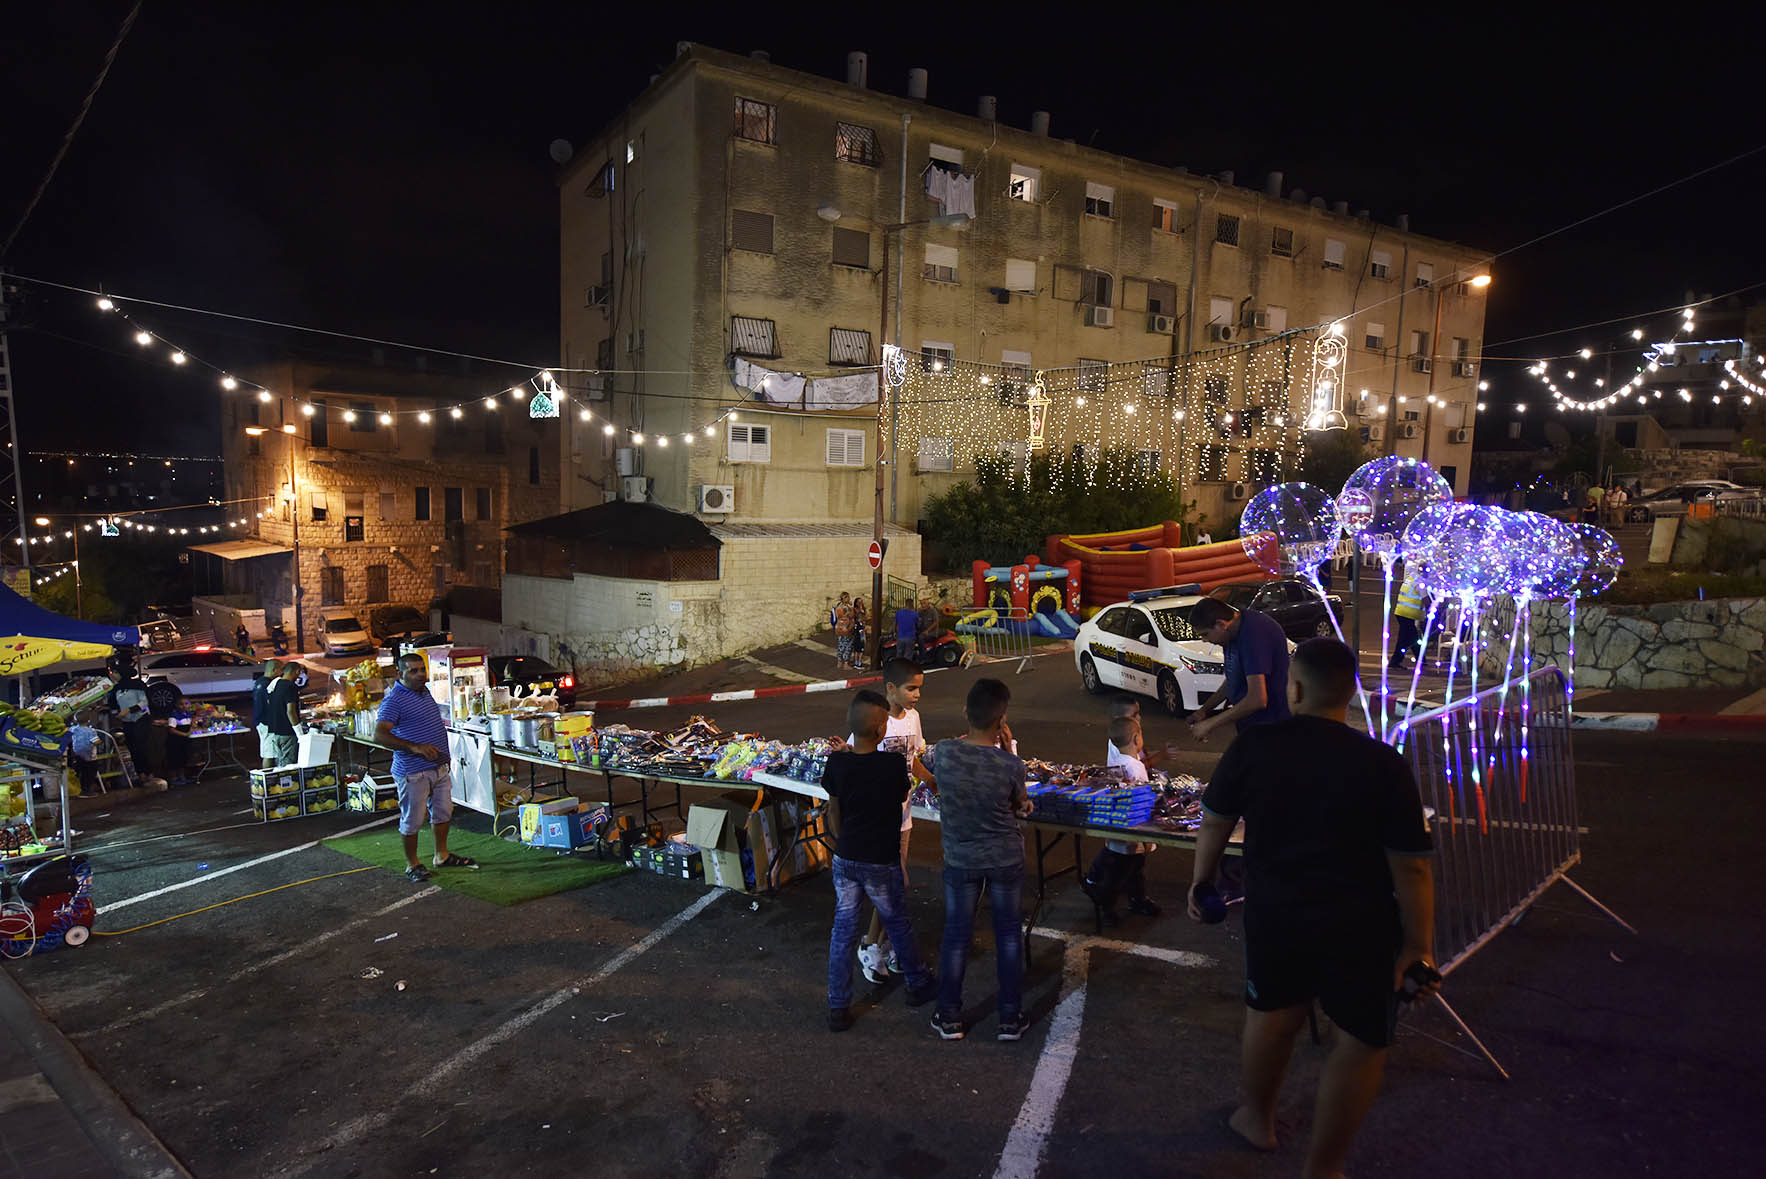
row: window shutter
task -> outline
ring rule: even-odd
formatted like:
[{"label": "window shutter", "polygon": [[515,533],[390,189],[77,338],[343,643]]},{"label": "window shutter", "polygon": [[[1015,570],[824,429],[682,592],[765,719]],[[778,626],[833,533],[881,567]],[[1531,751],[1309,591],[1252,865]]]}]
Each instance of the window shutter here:
[{"label": "window shutter", "polygon": [[833,228],[832,259],[835,264],[863,268],[868,268],[870,264],[870,235],[865,231],[837,227]]},{"label": "window shutter", "polygon": [[770,462],[770,427],[758,425],[749,426],[749,461],[756,462]]},{"label": "window shutter", "polygon": [[1008,258],[1006,262],[1006,275],[1005,288],[1012,291],[1034,292],[1036,285],[1036,263],[1032,260],[1014,259]]},{"label": "window shutter", "polygon": [[774,251],[773,238],[773,217],[767,214],[737,209],[731,211],[731,241],[734,248],[771,255]]},{"label": "window shutter", "polygon": [[1325,265],[1342,268],[1344,264],[1345,254],[1345,243],[1336,239],[1327,239],[1324,246],[1323,260]]}]

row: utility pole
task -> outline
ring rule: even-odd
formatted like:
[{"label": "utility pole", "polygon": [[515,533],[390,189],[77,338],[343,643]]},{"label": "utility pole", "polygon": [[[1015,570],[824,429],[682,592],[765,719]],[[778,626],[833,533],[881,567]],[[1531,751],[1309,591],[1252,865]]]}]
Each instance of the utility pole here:
[{"label": "utility pole", "polygon": [[[0,546],[12,541],[24,574],[25,594],[29,594],[31,583],[30,538],[28,534],[29,519],[22,473],[22,456],[18,438],[10,359],[10,345],[6,327],[8,315],[7,300],[8,291],[4,274],[0,272],[0,416],[4,417],[4,439],[10,454],[10,466],[0,463],[0,514],[4,511],[8,490],[12,505],[14,526],[0,534]],[[7,558],[0,554],[0,563]]]}]

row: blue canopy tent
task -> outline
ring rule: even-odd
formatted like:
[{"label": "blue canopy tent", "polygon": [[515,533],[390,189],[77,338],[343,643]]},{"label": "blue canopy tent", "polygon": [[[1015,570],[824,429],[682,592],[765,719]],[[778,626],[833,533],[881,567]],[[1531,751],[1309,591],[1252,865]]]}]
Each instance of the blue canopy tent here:
[{"label": "blue canopy tent", "polygon": [[0,585],[0,636],[18,636],[56,641],[113,646],[128,645],[139,646],[141,641],[139,629],[133,626],[120,626],[70,619],[43,608],[23,597],[5,585]]}]

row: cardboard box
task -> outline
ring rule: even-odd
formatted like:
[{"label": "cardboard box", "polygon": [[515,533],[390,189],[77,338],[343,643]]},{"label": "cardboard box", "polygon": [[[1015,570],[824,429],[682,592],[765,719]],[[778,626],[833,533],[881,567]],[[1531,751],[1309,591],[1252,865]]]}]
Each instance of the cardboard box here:
[{"label": "cardboard box", "polygon": [[[825,811],[817,811],[816,801],[780,792],[749,817],[750,838],[760,876],[766,877],[770,866],[771,876],[761,882],[763,887],[777,887],[789,881],[805,877],[830,866],[832,854],[828,847],[810,838],[824,831]],[[789,844],[789,849],[780,857],[780,849]]]},{"label": "cardboard box", "polygon": [[750,805],[747,799],[727,796],[690,806],[685,841],[700,849],[704,880],[710,885],[752,892],[756,887],[755,854],[751,849]]},{"label": "cardboard box", "polygon": [[541,833],[544,829],[544,820],[549,817],[568,815],[576,812],[584,805],[573,797],[560,799],[545,799],[520,804],[517,808],[518,831],[521,842],[536,846],[550,846],[543,842]]}]

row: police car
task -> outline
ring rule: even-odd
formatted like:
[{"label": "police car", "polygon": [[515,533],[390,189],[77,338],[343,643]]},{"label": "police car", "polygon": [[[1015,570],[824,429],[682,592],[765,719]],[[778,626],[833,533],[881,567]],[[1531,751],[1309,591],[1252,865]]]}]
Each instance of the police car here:
[{"label": "police car", "polygon": [[1189,611],[1203,597],[1199,584],[1135,591],[1127,601],[1104,608],[1080,627],[1074,641],[1076,663],[1086,690],[1097,694],[1116,688],[1155,697],[1174,716],[1193,711],[1224,682],[1224,656],[1220,647],[1197,639],[1189,624]]}]

